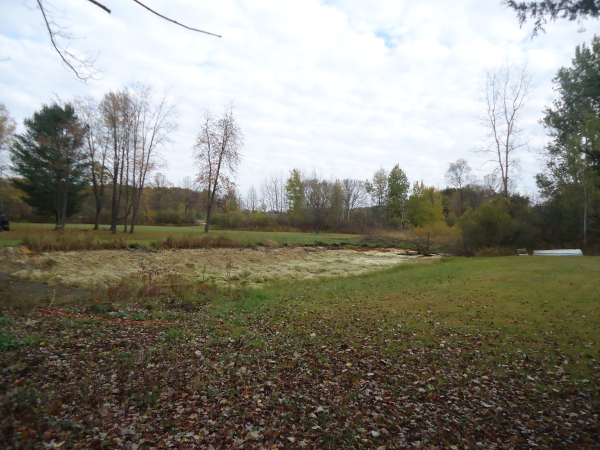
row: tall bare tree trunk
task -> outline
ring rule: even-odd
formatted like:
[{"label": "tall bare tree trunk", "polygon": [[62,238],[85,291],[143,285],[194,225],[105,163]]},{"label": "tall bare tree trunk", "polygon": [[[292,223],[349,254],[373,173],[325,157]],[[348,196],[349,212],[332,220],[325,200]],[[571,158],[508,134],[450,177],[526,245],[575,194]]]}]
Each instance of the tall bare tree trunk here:
[{"label": "tall bare tree trunk", "polygon": [[113,191],[112,200],[111,223],[111,228],[112,234],[117,234],[118,205],[117,198],[118,193],[117,186],[118,179],[119,165],[118,161],[114,164],[113,181]]},{"label": "tall bare tree trunk", "polygon": [[529,96],[533,90],[532,77],[525,62],[520,68],[509,65],[487,72],[483,94],[484,112],[481,117],[482,123],[488,130],[487,140],[491,143],[487,147],[479,151],[493,154],[491,162],[497,163],[496,170],[502,175],[502,194],[508,197],[510,173],[519,167],[519,160],[514,153],[521,148],[527,146],[530,140],[522,136],[522,130],[520,126],[520,115],[525,107]]},{"label": "tall bare tree trunk", "polygon": [[215,204],[216,194],[222,189],[231,189],[235,185],[229,177],[234,175],[241,158],[240,149],[243,144],[243,134],[233,114],[233,105],[230,105],[220,118],[213,117],[210,112],[206,111],[193,151],[199,170],[197,180],[200,184],[208,187],[207,220],[205,227],[205,233],[209,231],[213,205]]},{"label": "tall bare tree trunk", "polygon": [[207,217],[205,227],[205,233],[208,233],[210,228],[210,223],[212,208],[212,204],[209,202],[207,206]]}]

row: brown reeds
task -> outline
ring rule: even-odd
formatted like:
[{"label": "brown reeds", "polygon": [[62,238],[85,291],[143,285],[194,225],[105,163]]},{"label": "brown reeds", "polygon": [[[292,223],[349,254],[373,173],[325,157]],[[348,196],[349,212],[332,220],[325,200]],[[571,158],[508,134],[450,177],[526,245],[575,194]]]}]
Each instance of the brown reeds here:
[{"label": "brown reeds", "polygon": [[[99,239],[92,235],[87,235],[78,231],[67,231],[61,232],[51,231],[28,234],[20,244],[31,250],[40,252],[49,251],[103,250],[142,248],[146,246],[135,242],[129,244],[125,238]],[[169,236],[163,240],[152,242],[149,246],[156,249],[189,249],[212,248],[238,248],[242,245],[224,236],[189,235],[178,237]]]},{"label": "brown reeds", "polygon": [[242,245],[224,236],[214,236],[206,235],[202,236],[194,235],[187,236],[177,237],[169,236],[159,244],[159,248],[178,249],[189,249],[212,248],[238,248]]},{"label": "brown reeds", "polygon": [[119,249],[128,248],[127,242],[123,239],[99,240],[90,235],[84,235],[79,232],[72,232],[66,231],[62,232],[48,231],[25,236],[21,244],[22,245],[33,251],[62,251]]}]

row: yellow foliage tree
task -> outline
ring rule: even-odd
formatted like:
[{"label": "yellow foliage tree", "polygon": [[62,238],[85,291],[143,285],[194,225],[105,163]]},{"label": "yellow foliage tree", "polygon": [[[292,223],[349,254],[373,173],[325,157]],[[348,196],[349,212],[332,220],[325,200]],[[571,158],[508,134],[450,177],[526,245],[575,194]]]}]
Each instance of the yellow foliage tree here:
[{"label": "yellow foliage tree", "polygon": [[420,182],[415,182],[410,196],[408,200],[408,211],[407,218],[413,226],[423,226],[444,220],[442,194],[433,187],[426,187],[422,181]]}]

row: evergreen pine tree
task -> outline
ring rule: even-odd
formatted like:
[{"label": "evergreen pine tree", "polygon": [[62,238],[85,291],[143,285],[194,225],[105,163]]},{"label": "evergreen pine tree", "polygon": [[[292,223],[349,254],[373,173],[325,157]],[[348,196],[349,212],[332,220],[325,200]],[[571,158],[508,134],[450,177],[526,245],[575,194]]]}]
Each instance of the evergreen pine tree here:
[{"label": "evergreen pine tree", "polygon": [[83,200],[82,191],[88,186],[85,178],[87,165],[82,149],[83,140],[86,130],[76,116],[73,106],[69,104],[61,105],[55,103],[49,106],[43,105],[41,110],[34,113],[32,117],[24,121],[26,133],[16,135],[11,151],[12,170],[20,177],[13,180],[14,186],[26,193],[25,201],[42,215],[55,215],[57,229],[64,229],[67,217],[77,212]]}]

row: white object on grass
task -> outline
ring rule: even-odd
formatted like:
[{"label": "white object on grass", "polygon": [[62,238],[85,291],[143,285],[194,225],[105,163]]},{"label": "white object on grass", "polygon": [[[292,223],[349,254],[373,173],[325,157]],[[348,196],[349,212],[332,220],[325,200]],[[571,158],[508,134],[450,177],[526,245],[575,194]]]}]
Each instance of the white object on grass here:
[{"label": "white object on grass", "polygon": [[533,255],[536,256],[583,256],[582,250],[578,249],[563,249],[561,250],[534,250]]}]

